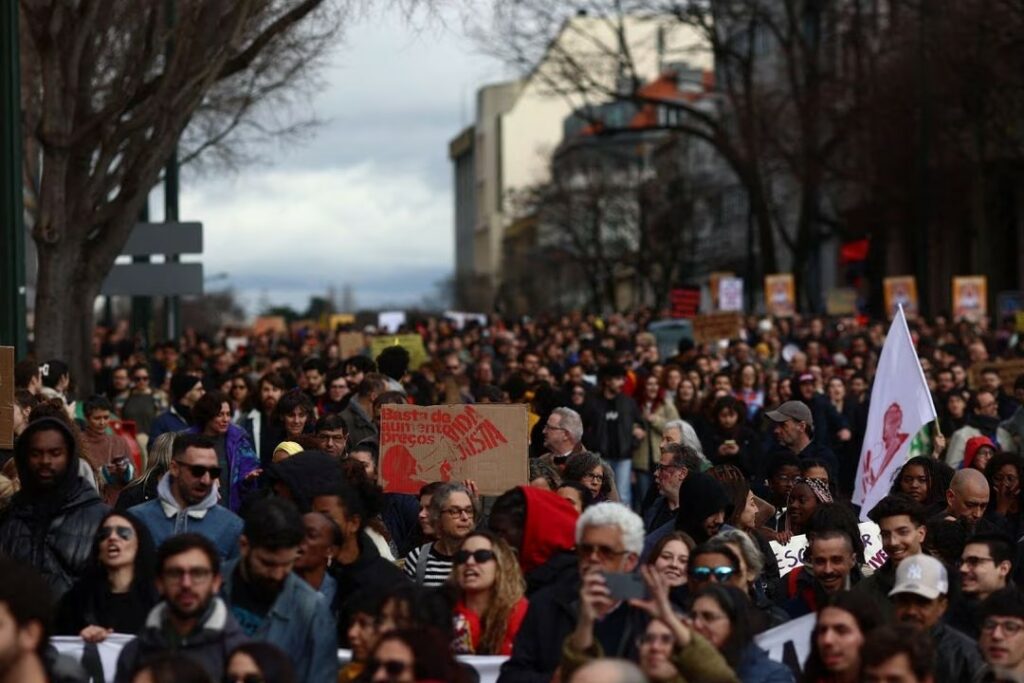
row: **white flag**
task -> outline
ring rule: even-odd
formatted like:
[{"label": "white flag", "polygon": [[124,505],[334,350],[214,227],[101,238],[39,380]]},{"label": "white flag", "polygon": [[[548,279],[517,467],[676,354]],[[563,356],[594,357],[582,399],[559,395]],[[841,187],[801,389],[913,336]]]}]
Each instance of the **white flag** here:
[{"label": "white flag", "polygon": [[861,520],[868,520],[867,513],[889,492],[897,471],[906,460],[913,436],[925,425],[936,419],[936,411],[908,329],[901,305],[891,325],[882,350],[873,385],[866,431],[858,468],[853,502],[861,506]]}]

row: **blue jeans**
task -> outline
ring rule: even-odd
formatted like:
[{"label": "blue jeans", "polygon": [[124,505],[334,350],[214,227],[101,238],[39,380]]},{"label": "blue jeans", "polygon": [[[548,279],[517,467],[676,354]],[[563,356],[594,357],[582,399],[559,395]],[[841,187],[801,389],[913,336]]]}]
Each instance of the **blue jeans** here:
[{"label": "blue jeans", "polygon": [[614,473],[616,486],[621,502],[628,507],[631,507],[632,499],[631,483],[632,461],[630,458],[608,461]]}]

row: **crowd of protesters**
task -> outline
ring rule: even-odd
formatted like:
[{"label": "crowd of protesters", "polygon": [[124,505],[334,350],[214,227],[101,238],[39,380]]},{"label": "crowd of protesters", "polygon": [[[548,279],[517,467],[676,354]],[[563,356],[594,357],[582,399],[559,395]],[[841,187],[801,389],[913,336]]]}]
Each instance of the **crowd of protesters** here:
[{"label": "crowd of protesters", "polygon": [[[1020,483],[1024,461],[1024,374],[1008,384],[990,360],[1024,358],[1024,338],[1012,330],[938,319],[910,324],[939,418],[912,437],[910,456],[869,516],[879,527],[885,562],[867,556],[852,497],[885,323],[862,325],[855,319],[748,319],[741,337],[703,345],[685,338],[665,355],[642,313],[603,317],[579,315],[457,328],[449,320],[427,319],[405,331],[421,335],[428,360],[414,368],[403,346],[342,358],[334,335],[309,329],[286,336],[195,335],[144,349],[120,330],[97,330],[94,346],[94,394],[83,396],[61,360],[23,359],[16,365],[15,448],[0,458],[0,681],[84,681],[97,674],[90,649],[118,633],[135,637],[119,652],[116,682],[475,681],[478,673],[458,655],[503,655],[500,682],[783,681],[1024,681],[1024,596],[1015,582],[1024,572]],[[499,496],[482,499],[473,481],[428,483],[417,495],[385,493],[378,484],[380,406],[394,404],[523,403],[529,417],[529,480]],[[806,614],[817,615],[802,673],[768,657],[755,636]],[[771,542],[786,545],[798,534],[808,539],[802,564],[782,576]],[[79,636],[86,645],[79,662],[58,653],[49,639],[56,635]]]}]

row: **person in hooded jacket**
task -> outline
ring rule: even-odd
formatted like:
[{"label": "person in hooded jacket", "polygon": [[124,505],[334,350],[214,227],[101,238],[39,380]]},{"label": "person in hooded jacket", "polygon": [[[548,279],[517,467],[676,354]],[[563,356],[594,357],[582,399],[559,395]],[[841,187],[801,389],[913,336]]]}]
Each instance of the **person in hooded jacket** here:
[{"label": "person in hooded jacket", "polygon": [[79,457],[75,436],[64,423],[57,419],[43,418],[29,424],[15,445],[15,459],[22,488],[13,498],[7,513],[0,525],[0,554],[33,566],[39,571],[54,593],[54,598],[58,600],[89,567],[96,530],[108,510],[100,498],[98,492],[79,475]]},{"label": "person in hooded jacket", "polygon": [[694,472],[689,474],[679,487],[679,503],[674,526],[666,524],[646,536],[644,542],[644,557],[648,554],[661,538],[674,530],[685,532],[699,545],[705,542],[719,530],[724,523],[726,510],[731,502],[719,481],[704,473]]},{"label": "person in hooded jacket", "polygon": [[567,584],[574,590],[579,580],[575,547],[575,527],[579,514],[568,501],[556,493],[529,486],[519,486],[504,493],[495,500],[488,519],[489,528],[516,550],[520,566],[526,581],[526,595],[530,596],[542,588],[558,584]]},{"label": "person in hooded jacket", "polygon": [[330,487],[326,487],[316,492],[312,499],[312,510],[326,515],[335,522],[341,531],[341,540],[332,565],[327,569],[338,585],[332,610],[338,627],[338,647],[348,647],[348,629],[361,595],[370,592],[381,593],[396,586],[409,583],[403,572],[394,564],[383,558],[374,543],[365,532],[368,520],[377,514],[377,510],[372,508],[373,501],[368,501],[354,488],[346,483]]},{"label": "person in hooded jacket", "polygon": [[174,441],[170,468],[158,483],[158,498],[129,509],[147,527],[157,547],[171,536],[188,532],[198,533],[212,541],[224,559],[232,559],[238,555],[238,539],[244,526],[240,517],[218,503],[218,492],[214,484],[220,474],[213,442],[203,436],[190,434],[179,434]]}]

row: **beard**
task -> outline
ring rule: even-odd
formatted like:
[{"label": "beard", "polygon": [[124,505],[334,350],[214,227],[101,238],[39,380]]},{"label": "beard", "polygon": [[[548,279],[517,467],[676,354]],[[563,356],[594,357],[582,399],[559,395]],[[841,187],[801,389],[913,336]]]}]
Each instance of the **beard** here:
[{"label": "beard", "polygon": [[204,600],[197,602],[195,607],[191,608],[185,608],[179,605],[177,601],[171,600],[167,601],[169,609],[176,618],[184,620],[196,618],[202,615],[209,609],[213,596],[211,595]]}]

